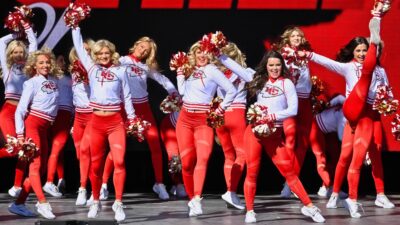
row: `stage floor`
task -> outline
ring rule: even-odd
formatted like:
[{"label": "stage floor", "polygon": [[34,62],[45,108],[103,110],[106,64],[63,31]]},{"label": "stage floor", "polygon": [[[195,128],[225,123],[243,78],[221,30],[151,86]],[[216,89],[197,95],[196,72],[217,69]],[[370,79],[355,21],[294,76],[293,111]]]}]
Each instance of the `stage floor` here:
[{"label": "stage floor", "polygon": [[[204,215],[194,218],[187,217],[187,200],[181,200],[160,201],[154,194],[148,193],[131,193],[124,196],[125,211],[127,218],[124,224],[163,225],[213,224],[235,225],[244,224],[245,212],[228,208],[219,195],[205,195],[202,202]],[[100,225],[113,224],[118,224],[113,221],[114,214],[111,208],[113,201],[111,195],[109,200],[103,202],[103,207],[99,217],[94,220],[87,220],[88,207],[75,207],[75,195],[68,195],[63,198],[59,199],[48,197],[50,203],[57,218],[52,221],[46,220],[42,218],[22,218],[8,212],[7,208],[12,199],[6,194],[2,193],[0,196],[0,225],[10,224],[14,225],[51,224],[96,224]],[[400,224],[400,195],[390,195],[389,198],[398,206],[394,209],[385,209],[379,208],[374,205],[375,196],[365,196],[360,199],[364,210],[363,217],[359,219],[352,219],[344,208],[332,209],[325,209],[326,200],[315,195],[311,195],[313,201],[322,211],[322,213],[326,219],[326,224],[339,224],[366,225],[389,224]],[[257,216],[257,224],[281,225],[296,224],[314,224],[310,218],[307,218],[301,214],[300,209],[301,205],[298,199],[283,199],[276,195],[256,195],[255,209]],[[32,210],[36,202],[35,198],[31,197],[27,204]],[[240,196],[243,202],[243,196]]]}]

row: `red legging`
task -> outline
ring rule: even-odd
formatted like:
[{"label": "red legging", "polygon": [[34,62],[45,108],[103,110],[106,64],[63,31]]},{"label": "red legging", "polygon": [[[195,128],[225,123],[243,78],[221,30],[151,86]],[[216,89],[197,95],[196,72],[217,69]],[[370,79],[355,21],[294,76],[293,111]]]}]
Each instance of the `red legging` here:
[{"label": "red legging", "polygon": [[300,175],[301,170],[307,151],[310,146],[310,141],[309,141],[311,126],[313,118],[311,100],[309,99],[299,98],[298,111],[296,118],[296,141],[294,155],[295,155],[294,166],[297,175]]},{"label": "red legging", "polygon": [[374,120],[374,126],[373,141],[370,146],[369,152],[369,156],[371,160],[372,170],[372,174],[374,181],[376,189],[376,193],[378,194],[380,193],[384,193],[384,178],[382,160],[381,156],[383,139],[382,126],[379,116],[377,116]]},{"label": "red legging", "polygon": [[75,112],[75,117],[73,127],[73,132],[72,136],[73,138],[76,151],[77,159],[79,160],[80,174],[80,187],[86,188],[89,173],[90,165],[90,137],[91,139],[90,132],[90,122],[92,117],[92,113],[83,113]]},{"label": "red legging", "polygon": [[101,116],[94,113],[89,127],[90,131],[90,152],[91,158],[90,175],[89,175],[92,186],[94,200],[99,200],[100,191],[102,179],[101,178],[104,166],[106,145],[108,141],[114,164],[115,169],[113,178],[116,196],[116,200],[122,201],[122,198],[126,176],[125,159],[126,145],[126,131],[124,125],[122,116],[120,112],[107,116]]},{"label": "red legging", "polygon": [[349,122],[352,127],[355,127],[359,119],[361,118],[366,107],[367,100],[369,88],[370,86],[373,73],[376,63],[376,54],[377,48],[375,44],[371,43],[368,49],[363,66],[361,73],[361,77],[352,90],[343,105],[343,113],[345,117]]},{"label": "red legging", "polygon": [[25,180],[22,186],[22,190],[16,202],[18,204],[24,204],[32,188],[35,193],[39,202],[47,202],[42,189],[41,178],[41,165],[44,165],[44,160],[48,154],[48,142],[47,133],[50,126],[50,122],[46,120],[29,114],[25,120],[25,137],[32,139],[39,149],[39,153],[29,164],[29,176]]},{"label": "red legging", "polygon": [[201,196],[202,192],[207,169],[208,162],[213,146],[214,133],[213,129],[207,126],[206,121],[207,116],[205,112],[201,113],[191,113],[186,111],[186,109],[182,109],[179,116],[176,128],[179,150],[182,163],[182,175],[186,191],[190,200],[195,196]]},{"label": "red legging", "polygon": [[243,135],[246,128],[245,115],[245,109],[234,109],[231,111],[226,111],[225,116],[225,122],[224,126],[216,129],[216,133],[220,141],[225,156],[224,171],[225,178],[228,191],[236,192],[238,184],[242,175],[245,163],[244,137]]},{"label": "red legging", "polygon": [[[160,133],[167,152],[169,162],[171,160],[173,156],[178,156],[179,154],[178,144],[176,135],[176,131],[174,126],[171,122],[170,116],[165,116],[162,121],[160,125]],[[181,174],[174,174],[170,176],[174,184],[181,184],[182,182],[182,178]]]},{"label": "red legging", "polygon": [[[135,103],[134,106],[136,115],[147,121],[151,123],[151,127],[147,130],[145,134],[145,138],[149,146],[151,154],[153,168],[155,175],[155,179],[156,183],[163,183],[163,170],[162,172],[163,167],[162,152],[160,140],[159,133],[157,126],[157,123],[152,113],[149,102],[145,102],[143,103]],[[112,158],[110,154],[106,159],[103,176],[103,183],[107,183],[113,169]]]},{"label": "red legging", "polygon": [[59,110],[55,121],[53,125],[50,130],[52,138],[51,143],[51,151],[48,162],[47,181],[53,183],[56,169],[58,173],[58,179],[63,179],[64,177],[63,161],[63,157],[58,157],[62,155],[62,151],[66,143],[69,136],[70,128],[70,123],[72,115],[71,111],[63,110]]},{"label": "red legging", "polygon": [[[15,124],[15,113],[17,106],[6,101],[3,106],[0,113],[0,128],[4,136],[5,142],[7,138],[6,139],[7,134],[16,137]],[[16,187],[21,187],[26,167],[26,163],[23,161],[18,160],[16,166],[14,185]],[[12,155],[8,153],[5,149],[6,148],[2,148],[0,151],[0,158],[7,157],[12,157]]]},{"label": "red legging", "polygon": [[254,206],[254,200],[256,192],[257,180],[261,161],[262,147],[264,149],[280,172],[285,178],[291,190],[297,195],[304,205],[309,205],[311,201],[301,182],[295,172],[292,164],[293,154],[290,150],[285,148],[285,143],[282,137],[283,130],[281,127],[277,128],[276,132],[265,138],[257,138],[252,131],[251,125],[248,125],[245,131],[246,143],[245,141],[246,152],[247,174],[244,185],[244,192],[247,211],[253,210]]}]

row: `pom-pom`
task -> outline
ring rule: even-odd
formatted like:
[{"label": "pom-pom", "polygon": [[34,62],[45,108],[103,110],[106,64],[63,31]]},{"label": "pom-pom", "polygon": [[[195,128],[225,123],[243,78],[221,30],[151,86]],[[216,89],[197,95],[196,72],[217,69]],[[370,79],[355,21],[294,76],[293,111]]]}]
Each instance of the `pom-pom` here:
[{"label": "pom-pom", "polygon": [[181,172],[182,168],[182,165],[181,160],[179,155],[173,155],[169,161],[168,164],[168,169],[169,173],[173,174],[177,174]]},{"label": "pom-pom", "polygon": [[210,104],[210,109],[207,116],[207,124],[208,126],[213,128],[217,128],[224,125],[224,115],[219,113],[217,113],[217,110],[220,106],[220,104],[223,100],[219,97],[215,97]]},{"label": "pom-pom", "polygon": [[371,14],[375,17],[382,17],[390,10],[391,6],[391,0],[375,0],[374,6],[372,10],[371,9]]},{"label": "pom-pom", "polygon": [[83,82],[87,84],[88,84],[88,75],[86,70],[82,64],[79,60],[75,60],[72,65],[71,72],[73,78],[76,83],[80,83]]},{"label": "pom-pom", "polygon": [[246,118],[248,121],[252,126],[252,131],[256,136],[261,137],[267,137],[276,131],[276,129],[273,122],[272,122],[268,119],[268,107],[266,106],[255,103],[255,104],[250,105],[250,106],[246,114]]},{"label": "pom-pom", "polygon": [[127,129],[127,133],[129,136],[133,136],[136,137],[139,142],[141,142],[145,139],[144,134],[144,132],[148,130],[150,128],[151,124],[151,123],[136,116],[134,119],[132,119],[128,120]]},{"label": "pom-pom", "polygon": [[64,20],[66,25],[72,28],[74,28],[78,27],[80,22],[90,16],[90,13],[91,9],[88,4],[82,3],[81,3],[74,2],[70,3],[64,15]]},{"label": "pom-pom", "polygon": [[12,32],[19,33],[23,33],[24,27],[22,24],[22,20],[23,21],[29,26],[31,25],[30,18],[34,17],[33,16],[33,13],[31,8],[30,8],[25,5],[23,5],[19,7],[14,7],[15,11],[14,12],[10,12],[6,18],[5,17],[4,27],[11,30]]},{"label": "pom-pom", "polygon": [[167,114],[180,111],[180,109],[182,105],[182,100],[179,94],[178,94],[174,92],[170,95],[169,95],[162,101],[160,105],[160,109],[163,113]]},{"label": "pom-pom", "polygon": [[281,48],[280,52],[286,63],[289,67],[292,63],[292,66],[298,67],[302,67],[308,65],[309,60],[308,59],[304,54],[304,56],[300,56],[298,53],[298,49],[290,47],[289,45],[285,45],[285,46]]},{"label": "pom-pom", "polygon": [[186,53],[180,51],[172,56],[169,64],[171,71],[178,70],[176,71],[181,70],[185,76],[186,77],[190,75],[193,71],[195,69],[190,65],[189,60],[189,59]]},{"label": "pom-pom", "polygon": [[19,146],[19,143],[17,138],[9,135],[5,136],[7,137],[7,144],[6,142],[5,148],[8,153],[14,155],[12,154],[17,154],[19,149],[18,150]]},{"label": "pom-pom", "polygon": [[204,35],[203,36],[201,41],[200,42],[200,49],[205,52],[208,53],[210,53],[216,56],[218,56],[220,53],[220,49],[226,46],[228,42],[227,41],[226,37],[224,35],[221,31],[216,31],[215,33],[211,33]]},{"label": "pom-pom", "polygon": [[10,154],[16,154],[18,157],[18,159],[26,162],[30,162],[33,158],[37,156],[39,149],[36,145],[31,138],[27,138],[24,140],[22,146],[20,143],[18,139],[12,136],[8,135],[7,136],[7,142],[6,146],[7,150]]},{"label": "pom-pom", "polygon": [[400,141],[400,116],[399,114],[395,114],[395,116],[392,121],[391,124],[392,126],[391,131],[397,141]]},{"label": "pom-pom", "polygon": [[379,85],[377,88],[375,98],[373,105],[373,110],[377,110],[380,114],[382,114],[386,116],[392,114],[397,111],[399,104],[398,100],[394,99],[391,90],[392,88],[386,85]]}]

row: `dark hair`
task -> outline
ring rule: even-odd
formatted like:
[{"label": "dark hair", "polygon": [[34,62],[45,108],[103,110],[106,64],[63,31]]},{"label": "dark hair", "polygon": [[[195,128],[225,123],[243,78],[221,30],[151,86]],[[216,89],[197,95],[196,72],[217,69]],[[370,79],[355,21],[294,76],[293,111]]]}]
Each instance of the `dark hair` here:
[{"label": "dark hair", "polygon": [[344,47],[340,49],[339,53],[337,55],[336,60],[340,62],[345,62],[343,63],[350,62],[352,59],[353,61],[354,56],[353,52],[355,48],[359,45],[364,44],[369,48],[369,44],[366,38],[364,37],[356,37],[351,40]]},{"label": "dark hair", "polygon": [[252,81],[248,82],[246,86],[246,90],[247,90],[249,94],[248,98],[254,97],[258,91],[262,89],[269,78],[268,73],[266,68],[268,61],[269,58],[277,58],[280,60],[282,67],[281,76],[288,77],[288,70],[285,64],[284,60],[282,56],[279,52],[273,50],[265,53],[262,59],[258,65]]}]

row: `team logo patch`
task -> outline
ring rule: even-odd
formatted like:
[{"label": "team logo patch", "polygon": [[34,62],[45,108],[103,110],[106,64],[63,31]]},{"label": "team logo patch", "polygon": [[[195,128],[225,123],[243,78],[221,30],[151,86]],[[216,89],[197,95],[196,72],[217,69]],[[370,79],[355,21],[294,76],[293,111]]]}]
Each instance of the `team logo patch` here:
[{"label": "team logo patch", "polygon": [[145,70],[140,67],[139,67],[135,65],[131,65],[127,67],[127,72],[129,77],[132,77],[141,76],[145,74]]},{"label": "team logo patch", "polygon": [[111,82],[116,81],[118,80],[116,75],[112,72],[108,70],[98,70],[96,74],[96,77],[98,81],[102,83],[105,82]]},{"label": "team logo patch", "polygon": [[188,79],[189,80],[193,80],[202,79],[206,78],[206,77],[205,73],[201,70],[195,70],[192,74]]},{"label": "team logo patch", "polygon": [[263,98],[270,98],[282,95],[284,94],[284,91],[279,87],[273,85],[267,84],[266,85],[266,86],[262,95]]},{"label": "team logo patch", "polygon": [[54,93],[57,90],[57,86],[55,82],[53,81],[47,80],[42,83],[42,87],[41,89],[42,91],[47,93],[48,94]]}]

